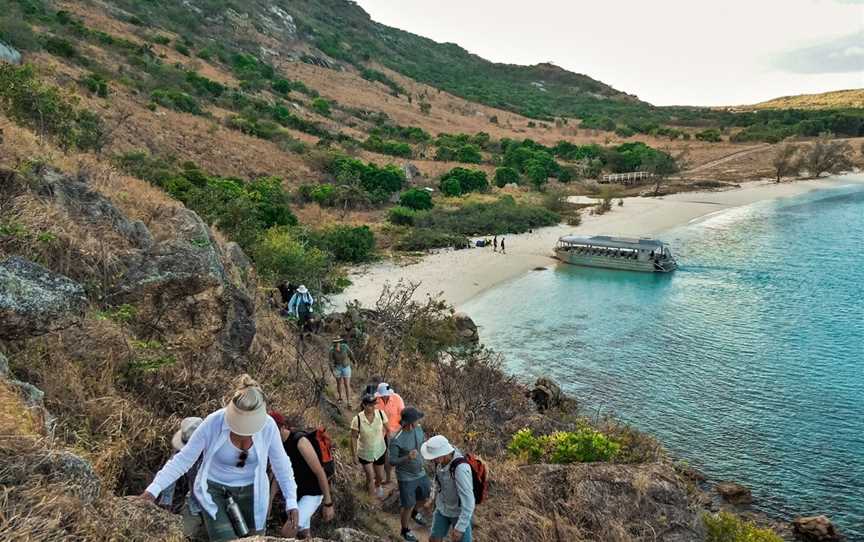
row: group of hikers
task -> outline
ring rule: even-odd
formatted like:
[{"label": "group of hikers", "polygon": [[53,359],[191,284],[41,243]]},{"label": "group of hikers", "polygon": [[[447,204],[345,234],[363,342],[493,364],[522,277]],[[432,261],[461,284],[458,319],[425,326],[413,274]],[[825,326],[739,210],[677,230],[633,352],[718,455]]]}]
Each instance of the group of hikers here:
[{"label": "group of hikers", "polygon": [[[193,540],[225,541],[265,533],[269,517],[278,517],[283,537],[311,538],[311,519],[320,508],[323,522],[333,521],[335,503],[330,480],[336,470],[331,441],[324,428],[305,430],[302,417],[288,416],[269,408],[262,388],[247,375],[243,375],[224,407],[203,418],[185,418],[171,440],[175,453],[164,465],[140,497],[169,509],[180,500],[184,534]],[[412,530],[413,524],[431,525],[429,542],[471,542],[474,507],[482,500],[486,489],[485,468],[480,460],[455,448],[445,436],[437,435],[427,439],[420,423],[425,415],[416,408],[407,405],[387,382],[373,383],[365,388],[361,401],[362,410],[351,419],[351,458],[363,468],[366,490],[372,498],[383,499],[391,492],[394,471],[400,504],[401,538],[410,542],[419,540]],[[331,361],[343,359],[333,351],[346,351],[340,379],[345,379],[345,400],[350,401],[350,349],[343,350],[344,341],[338,338],[331,353]],[[272,510],[274,503],[284,503],[284,521],[281,510]],[[432,479],[427,472],[426,461],[431,464]],[[185,498],[180,495],[180,486],[187,488]]]}]

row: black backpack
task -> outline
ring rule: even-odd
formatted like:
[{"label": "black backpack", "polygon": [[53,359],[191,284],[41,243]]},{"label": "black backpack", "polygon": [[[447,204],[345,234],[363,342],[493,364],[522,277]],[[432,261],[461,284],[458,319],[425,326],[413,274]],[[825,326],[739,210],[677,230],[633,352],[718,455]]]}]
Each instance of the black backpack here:
[{"label": "black backpack", "polygon": [[332,452],[333,448],[332,440],[330,438],[324,427],[319,427],[301,431],[295,431],[292,436],[298,443],[300,439],[305,438],[310,442],[329,480],[335,473],[335,460]]},{"label": "black backpack", "polygon": [[304,319],[308,318],[311,313],[311,304],[305,300],[301,300],[298,304],[297,312],[299,318]]}]

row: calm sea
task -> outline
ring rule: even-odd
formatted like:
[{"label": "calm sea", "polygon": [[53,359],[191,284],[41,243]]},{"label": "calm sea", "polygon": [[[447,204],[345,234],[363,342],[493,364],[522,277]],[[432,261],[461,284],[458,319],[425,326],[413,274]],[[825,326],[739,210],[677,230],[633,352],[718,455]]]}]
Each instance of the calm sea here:
[{"label": "calm sea", "polygon": [[677,253],[681,268],[672,276],[560,266],[527,275],[480,295],[462,308],[479,323],[485,344],[505,354],[512,371],[528,376],[550,374],[589,409],[611,412],[659,438],[673,454],[717,479],[734,480],[752,487],[759,508],[777,515],[824,513],[830,515],[853,540],[864,540],[864,185],[849,185],[726,211],[663,235]]}]

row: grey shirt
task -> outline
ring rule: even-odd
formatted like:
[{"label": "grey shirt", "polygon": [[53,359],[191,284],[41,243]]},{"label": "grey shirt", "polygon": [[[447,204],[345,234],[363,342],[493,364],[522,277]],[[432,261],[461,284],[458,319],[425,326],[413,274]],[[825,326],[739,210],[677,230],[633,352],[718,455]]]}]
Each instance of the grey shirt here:
[{"label": "grey shirt", "polygon": [[[389,457],[390,463],[396,467],[396,472],[397,480],[405,482],[416,480],[423,478],[426,474],[422,457],[420,453],[420,448],[425,439],[425,434],[421,427],[417,426],[413,431],[400,430],[390,441],[389,446]],[[417,451],[416,458],[412,461],[408,456],[412,449]]]},{"label": "grey shirt", "polygon": [[[475,507],[475,501],[473,489],[473,478],[470,465],[465,462],[457,466],[452,477],[450,471],[450,464],[437,467],[435,476],[438,483],[439,490],[436,500],[436,511],[449,518],[458,518],[455,528],[462,533],[466,531],[471,522]],[[458,449],[454,451],[453,460],[464,456]]]}]

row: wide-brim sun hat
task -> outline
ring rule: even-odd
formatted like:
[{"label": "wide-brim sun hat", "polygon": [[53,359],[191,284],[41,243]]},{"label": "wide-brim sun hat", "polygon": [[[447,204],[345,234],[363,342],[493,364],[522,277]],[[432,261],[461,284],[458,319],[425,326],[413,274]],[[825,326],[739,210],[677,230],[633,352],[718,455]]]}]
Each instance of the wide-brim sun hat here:
[{"label": "wide-brim sun hat", "polygon": [[401,413],[400,420],[400,425],[403,427],[415,423],[424,417],[424,413],[413,407],[410,406],[403,409]]},{"label": "wide-brim sun hat", "polygon": [[297,292],[301,294],[305,294],[308,293],[308,290],[306,286],[304,285],[300,285],[297,290]]},{"label": "wide-brim sun hat", "polygon": [[373,405],[377,403],[377,400],[375,395],[371,394],[364,394],[361,400],[362,404],[365,405]]},{"label": "wide-brim sun hat", "polygon": [[385,382],[383,382],[378,385],[375,395],[377,397],[387,397],[392,395],[395,393],[389,384]]},{"label": "wide-brim sun hat", "polygon": [[179,452],[189,440],[196,429],[203,421],[203,419],[198,417],[187,417],[182,420],[178,431],[174,433],[171,442],[173,448]]},{"label": "wide-brim sun hat", "polygon": [[435,435],[421,445],[421,455],[425,460],[429,461],[448,455],[454,451],[454,447],[449,442],[447,438],[442,435]]},{"label": "wide-brim sun hat", "polygon": [[259,432],[265,425],[269,417],[263,392],[258,388],[250,387],[235,395],[226,407],[225,419],[230,430],[238,436],[251,436]]}]

